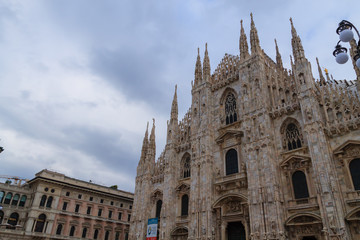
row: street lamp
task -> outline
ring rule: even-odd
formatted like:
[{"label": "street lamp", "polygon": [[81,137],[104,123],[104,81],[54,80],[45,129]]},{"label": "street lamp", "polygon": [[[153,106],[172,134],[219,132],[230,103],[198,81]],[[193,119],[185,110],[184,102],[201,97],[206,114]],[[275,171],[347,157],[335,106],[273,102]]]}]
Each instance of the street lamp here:
[{"label": "street lamp", "polygon": [[359,32],[356,28],[351,22],[344,20],[342,20],[339,24],[339,26],[336,31],[336,32],[339,36],[340,40],[339,41],[335,47],[335,51],[334,49],[333,54],[335,56],[336,60],[337,63],[342,64],[346,63],[348,61],[349,57],[347,54],[347,50],[346,48],[341,46],[339,42],[350,42],[353,38],[354,40],[354,35],[352,29],[354,28],[358,36],[359,40],[356,49],[354,59],[356,65],[360,70],[360,36]]}]

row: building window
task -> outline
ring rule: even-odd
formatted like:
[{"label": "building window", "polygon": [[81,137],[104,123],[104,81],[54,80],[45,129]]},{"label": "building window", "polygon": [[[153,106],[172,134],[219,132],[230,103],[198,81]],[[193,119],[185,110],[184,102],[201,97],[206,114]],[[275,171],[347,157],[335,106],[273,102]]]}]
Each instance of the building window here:
[{"label": "building window", "polygon": [[53,198],[54,197],[50,196],[47,201],[46,206],[47,208],[51,208],[52,203],[53,199]]},{"label": "building window", "polygon": [[226,125],[230,124],[237,121],[236,104],[236,99],[233,93],[229,93],[226,98],[225,103],[225,109],[226,121]]},{"label": "building window", "polygon": [[132,209],[132,205],[129,205],[129,209],[131,210]]},{"label": "building window", "polygon": [[46,219],[46,215],[45,214],[41,214],[36,221],[35,230],[33,231],[38,232],[43,232]]},{"label": "building window", "polygon": [[15,212],[13,213],[12,213],[8,219],[8,222],[7,223],[13,226],[16,226],[18,222],[19,216],[19,214]]},{"label": "building window", "polygon": [[4,216],[4,212],[0,210],[0,224],[2,224],[3,218]]},{"label": "building window", "polygon": [[292,176],[292,180],[295,198],[296,199],[308,198],[309,196],[308,188],[305,174],[301,171],[295,171]]},{"label": "building window", "polygon": [[118,215],[118,220],[122,220],[122,212],[119,212]]},{"label": "building window", "polygon": [[75,230],[75,226],[72,226],[70,230],[69,236],[74,236]]},{"label": "building window", "polygon": [[119,240],[120,234],[119,232],[116,232],[115,236],[115,240]]},{"label": "building window", "polygon": [[122,204],[121,202],[120,207],[123,207],[123,203]]},{"label": "building window", "polygon": [[125,240],[128,240],[128,235],[130,234],[126,233],[125,234]]},{"label": "building window", "polygon": [[104,240],[108,240],[109,238],[109,236],[110,232],[108,231],[105,232],[105,236]]},{"label": "building window", "polygon": [[47,192],[49,190],[47,186],[44,190]]},{"label": "building window", "polygon": [[12,198],[12,193],[8,192],[10,193],[7,193],[6,198],[5,196],[4,204],[10,204],[10,202]]},{"label": "building window", "polygon": [[79,211],[80,206],[81,205],[77,204],[75,206],[75,213],[78,213]]},{"label": "building window", "polygon": [[56,235],[61,235],[63,225],[62,224],[58,224],[56,232]]},{"label": "building window", "polygon": [[238,162],[237,151],[233,149],[230,149],[226,154],[226,175],[235,174],[233,173],[238,173]]},{"label": "building window", "polygon": [[102,209],[98,209],[98,216],[100,217],[102,214]]},{"label": "building window", "polygon": [[350,162],[349,167],[353,183],[355,191],[356,190],[360,190],[360,158],[356,159],[355,159]]},{"label": "building window", "polygon": [[82,237],[82,238],[86,238],[87,232],[87,228],[83,228]]},{"label": "building window", "polygon": [[158,200],[156,204],[156,216],[155,217],[159,219],[160,217],[161,210],[162,206],[162,200]]},{"label": "building window", "polygon": [[182,164],[181,169],[182,167],[181,177],[184,178],[189,178],[191,175],[191,168],[190,157],[187,153],[187,155],[183,157]]},{"label": "building window", "polygon": [[47,195],[43,195],[41,198],[40,203],[40,207],[44,207],[46,202],[47,197],[45,196]]},{"label": "building window", "polygon": [[66,196],[70,196],[70,192],[66,192]]},{"label": "building window", "polygon": [[68,203],[66,202],[64,202],[63,205],[62,210],[65,211],[66,211]]},{"label": "building window", "polygon": [[89,205],[87,209],[87,214],[90,215],[91,213],[91,209],[92,209]]},{"label": "building window", "polygon": [[302,145],[301,136],[297,126],[293,123],[289,123],[286,129],[286,138],[288,149],[289,150],[293,150],[301,147]]},{"label": "building window", "polygon": [[15,194],[12,200],[11,205],[16,206],[17,206],[20,196],[19,194]]},{"label": "building window", "polygon": [[108,218],[111,219],[112,217],[112,211],[110,209],[108,213]]},{"label": "building window", "polygon": [[100,203],[104,203],[104,199],[100,199]]},{"label": "building window", "polygon": [[188,216],[188,208],[189,198],[187,194],[186,194],[182,196],[181,201],[181,216]]},{"label": "building window", "polygon": [[131,219],[131,215],[129,213],[128,215],[128,221],[132,220]]},{"label": "building window", "polygon": [[89,201],[93,201],[93,197],[91,197],[90,196]]},{"label": "building window", "polygon": [[110,205],[114,205],[114,202],[112,201],[111,200]]},{"label": "building window", "polygon": [[94,234],[94,235],[93,239],[97,239],[98,237],[98,229],[95,229]]},{"label": "building window", "polygon": [[23,195],[20,200],[19,207],[24,207],[27,199],[27,196],[25,195]]},{"label": "building window", "polygon": [[5,193],[6,192],[2,191],[0,193],[0,202],[1,204],[4,197]]}]

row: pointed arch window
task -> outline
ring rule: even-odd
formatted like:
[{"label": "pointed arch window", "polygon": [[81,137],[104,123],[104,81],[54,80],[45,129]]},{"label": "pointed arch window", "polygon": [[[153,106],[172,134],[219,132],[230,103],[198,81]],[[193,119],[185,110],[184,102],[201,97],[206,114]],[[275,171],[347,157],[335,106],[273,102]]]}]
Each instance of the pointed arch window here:
[{"label": "pointed arch window", "polygon": [[16,206],[17,206],[20,196],[19,194],[15,194],[12,200],[11,205]]},{"label": "pointed arch window", "polygon": [[286,136],[287,146],[289,151],[292,150],[303,147],[302,146],[302,138],[298,128],[294,123],[291,123],[287,125],[286,132]]},{"label": "pointed arch window", "polygon": [[182,176],[184,178],[189,178],[191,175],[191,169],[190,156],[188,156],[184,159],[183,163],[183,167]]},{"label": "pointed arch window", "polygon": [[44,207],[46,202],[47,196],[45,195],[44,194],[41,198],[40,203],[39,207],[40,205],[40,207]]},{"label": "pointed arch window", "polygon": [[295,199],[297,199],[308,198],[309,196],[308,187],[305,173],[302,171],[295,171],[292,176],[292,180],[294,192]]},{"label": "pointed arch window", "polygon": [[237,151],[234,149],[230,149],[226,154],[226,175],[235,174],[233,173],[238,173],[238,162]]},{"label": "pointed arch window", "polygon": [[27,199],[27,196],[25,195],[24,194],[21,198],[19,203],[19,207],[24,207]]},{"label": "pointed arch window", "polygon": [[12,193],[10,192],[8,193],[7,194],[5,198],[4,203],[5,204],[10,204],[10,202],[12,198]]},{"label": "pointed arch window", "polygon": [[360,158],[358,158],[353,160],[352,160],[349,165],[349,167],[353,183],[355,191],[356,190],[360,190]]},{"label": "pointed arch window", "polygon": [[44,214],[40,214],[37,220],[36,219],[36,223],[34,231],[37,232],[43,232],[45,223],[46,221],[46,215]]},{"label": "pointed arch window", "polygon": [[226,125],[227,125],[237,121],[236,104],[236,99],[233,93],[229,93],[226,98],[225,101],[225,107]]},{"label": "pointed arch window", "polygon": [[162,206],[162,200],[158,200],[156,204],[156,216],[155,217],[159,219],[160,219],[160,215]]},{"label": "pointed arch window", "polygon": [[51,208],[52,203],[53,199],[53,198],[54,197],[50,196],[47,201],[46,206],[47,208]]},{"label": "pointed arch window", "polygon": [[58,224],[56,232],[56,235],[61,235],[63,225],[62,224]]},{"label": "pointed arch window", "polygon": [[189,198],[187,194],[186,194],[182,196],[181,201],[181,216],[188,216],[188,212]]}]

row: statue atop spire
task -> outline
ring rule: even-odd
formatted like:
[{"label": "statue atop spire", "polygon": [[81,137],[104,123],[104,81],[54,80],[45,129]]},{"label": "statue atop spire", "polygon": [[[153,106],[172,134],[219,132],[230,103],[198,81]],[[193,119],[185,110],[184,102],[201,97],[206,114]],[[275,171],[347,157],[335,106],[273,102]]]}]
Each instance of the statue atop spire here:
[{"label": "statue atop spire", "polygon": [[171,111],[171,118],[170,120],[171,122],[175,121],[177,125],[178,119],[178,110],[177,93],[177,85],[175,85],[175,90],[172,104]]},{"label": "statue atop spire", "polygon": [[156,148],[155,137],[155,120],[153,117],[153,124],[151,132],[149,141],[149,145],[148,152],[150,156],[149,157],[152,162],[155,163]]},{"label": "statue atop spire", "polygon": [[298,36],[295,28],[293,24],[292,18],[290,18],[291,27],[292,39],[292,45],[293,55],[295,59],[295,62],[299,61],[304,58],[305,58],[304,51],[301,41],[300,37]]},{"label": "statue atop spire", "polygon": [[255,24],[253,20],[253,16],[251,12],[250,17],[251,15],[251,27],[250,36],[251,50],[251,54],[258,53],[261,51],[260,44],[256,27],[255,28]]},{"label": "statue atop spire", "polygon": [[149,122],[147,122],[147,126],[145,134],[143,141],[142,149],[141,152],[140,163],[141,163],[145,160],[148,148],[148,142],[149,144],[148,137],[148,130]]},{"label": "statue atop spire", "polygon": [[317,57],[316,56],[317,67],[318,65],[318,70],[319,74],[320,82],[321,85],[325,85],[326,83],[325,79],[322,72],[319,62]]},{"label": "statue atop spire", "polygon": [[198,47],[198,52],[196,64],[195,69],[195,76],[194,85],[196,86],[202,82],[202,69],[200,55],[200,51]]},{"label": "statue atop spire", "polygon": [[210,64],[210,60],[208,55],[207,44],[206,42],[205,47],[205,52],[203,64],[203,71],[204,79],[205,81],[209,81],[210,79],[211,71]]},{"label": "statue atop spire", "polygon": [[276,48],[276,62],[278,67],[282,69],[283,67],[282,59],[278,48],[277,41],[278,40],[274,39]]},{"label": "statue atop spire", "polygon": [[239,43],[240,56],[240,60],[242,60],[246,59],[249,55],[249,53],[247,39],[243,26],[243,20],[241,20],[241,27]]}]

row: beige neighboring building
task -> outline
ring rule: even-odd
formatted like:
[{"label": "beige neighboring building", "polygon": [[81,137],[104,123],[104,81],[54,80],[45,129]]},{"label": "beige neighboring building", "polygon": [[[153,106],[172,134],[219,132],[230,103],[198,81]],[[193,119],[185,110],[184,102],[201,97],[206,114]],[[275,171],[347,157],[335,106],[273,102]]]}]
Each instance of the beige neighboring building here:
[{"label": "beige neighboring building", "polygon": [[128,239],[129,227],[133,201],[133,194],[131,193],[72,178],[68,177],[63,174],[47,170],[43,170],[37,173],[33,179],[22,185],[16,185],[0,183],[0,206],[2,206],[2,210],[0,210],[0,240],[27,239],[91,239],[124,240]]},{"label": "beige neighboring building", "polygon": [[159,239],[164,240],[206,239],[231,240],[289,239],[294,240],[360,240],[360,133],[359,70],[355,67],[357,79],[350,81],[333,79],[328,72],[323,73],[319,65],[319,79],[315,81],[311,66],[305,55],[301,41],[291,21],[293,59],[290,70],[284,68],[281,56],[276,44],[276,61],[272,60],[261,48],[255,25],[251,16],[250,44],[252,49],[249,54],[247,38],[242,23],[239,42],[240,56],[226,54],[215,70],[211,73],[209,55],[206,47],[203,63],[198,53],[195,68],[195,77],[192,83],[192,100],[191,107],[182,120],[178,122],[178,108],[176,88],[167,128],[167,140],[165,149],[155,162],[155,123],[149,138],[146,130],[137,172],[133,214],[130,230],[130,240],[145,240],[147,223],[149,218],[159,217]]}]

